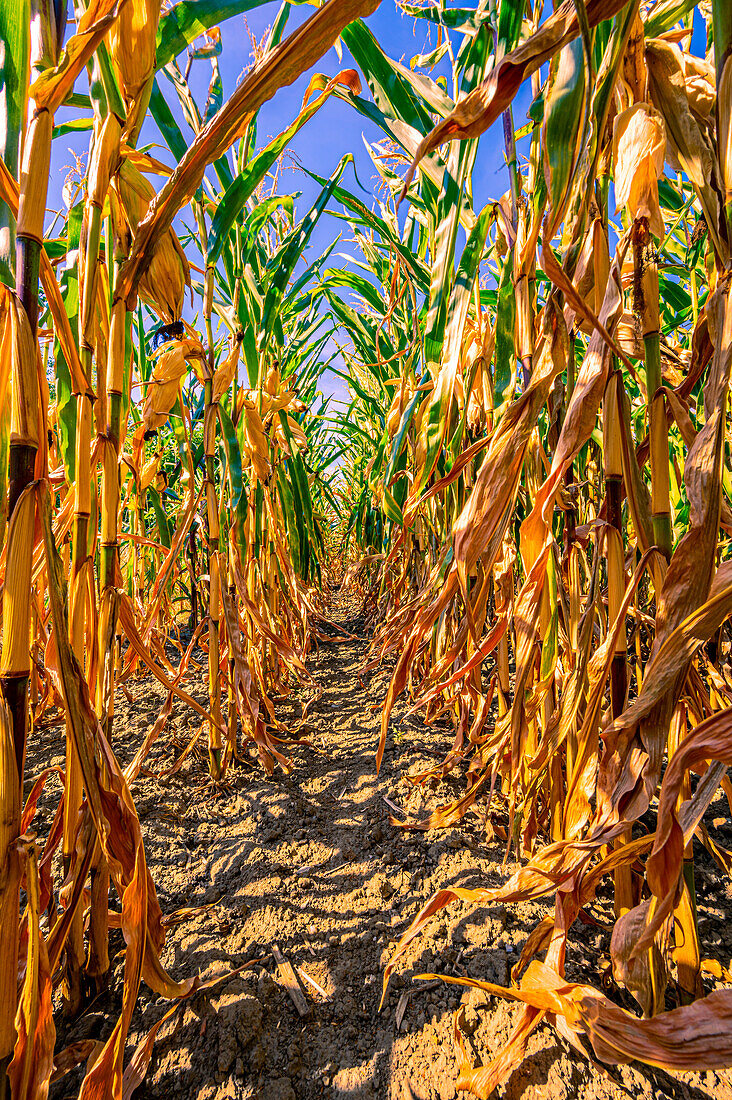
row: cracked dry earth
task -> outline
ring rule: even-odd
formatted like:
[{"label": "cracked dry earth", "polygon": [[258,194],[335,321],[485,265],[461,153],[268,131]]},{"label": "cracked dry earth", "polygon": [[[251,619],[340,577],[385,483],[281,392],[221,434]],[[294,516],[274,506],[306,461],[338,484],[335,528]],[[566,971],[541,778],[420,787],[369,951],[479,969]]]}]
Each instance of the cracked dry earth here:
[{"label": "cracked dry earth", "polygon": [[[408,922],[436,887],[499,885],[516,866],[503,864],[503,844],[486,840],[483,824],[475,813],[454,830],[407,834],[391,825],[385,797],[413,812],[450,800],[464,790],[462,778],[453,774],[425,796],[404,778],[437,763],[449,747],[452,732],[445,726],[426,727],[397,707],[379,778],[374,763],[384,682],[363,687],[358,676],[368,641],[361,636],[322,644],[310,667],[323,692],[309,712],[308,744],[291,746],[293,773],[267,779],[260,768],[237,767],[220,791],[207,786],[203,751],[167,781],[157,778],[173,761],[200,721],[177,702],[170,723],[132,790],[144,830],[147,856],[164,912],[207,906],[170,930],[162,961],[177,979],[198,973],[206,980],[251,960],[260,960],[249,969],[193,996],[160,1031],[146,1079],[134,1095],[142,1100],[194,1097],[203,1100],[376,1100],[450,1100],[456,1096],[457,1062],[452,1040],[453,1014],[463,1001],[466,1042],[475,1064],[486,1061],[507,1042],[517,1010],[512,1004],[455,986],[411,980],[413,974],[434,971],[474,976],[505,984],[528,932],[548,910],[545,903],[475,909],[461,902],[442,912],[412,946],[379,1013],[383,968]],[[497,1095],[512,1100],[670,1096],[698,1100],[732,1098],[729,1074],[670,1074],[637,1065],[604,1069],[582,1059],[547,1025],[530,1038],[526,1059]],[[123,764],[128,763],[164,701],[164,691],[152,680],[131,683],[134,705],[120,696],[114,746]],[[120,1008],[124,946],[119,932],[113,932],[110,990],[59,1036],[58,1049],[78,1039],[107,1037]],[[567,977],[599,983],[601,960],[607,957],[613,905],[608,895],[597,899],[591,926],[579,926]],[[170,1006],[142,988],[128,1046],[130,1052]],[[271,954],[274,945],[296,969],[309,1014],[300,1018]],[[75,1096],[79,1081],[72,1074],[52,1086],[52,1100]],[[203,703],[206,699],[202,662],[185,686]],[[339,600],[335,620],[357,633],[352,607]],[[295,701],[283,707],[283,717],[300,714]],[[729,959],[729,946],[720,942],[718,959]]]}]

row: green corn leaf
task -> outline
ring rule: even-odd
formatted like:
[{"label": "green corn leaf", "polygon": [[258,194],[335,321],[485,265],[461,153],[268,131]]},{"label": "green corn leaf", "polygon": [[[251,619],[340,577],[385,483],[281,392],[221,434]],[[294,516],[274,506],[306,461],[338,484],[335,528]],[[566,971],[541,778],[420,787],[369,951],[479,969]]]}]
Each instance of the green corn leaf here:
[{"label": "green corn leaf", "polygon": [[665,0],[665,2],[655,4],[648,15],[645,25],[645,33],[648,38],[657,37],[670,30],[696,6],[697,0]]},{"label": "green corn leaf", "polygon": [[516,308],[513,281],[513,252],[509,251],[504,263],[499,286],[496,321],[494,392],[494,405],[497,412],[503,404],[512,400],[516,382],[516,356],[514,339]]},{"label": "green corn leaf", "polygon": [[407,440],[407,433],[413,417],[424,397],[424,393],[418,390],[414,395],[403,412],[401,420],[393,441],[390,458],[384,474],[384,483],[389,484],[396,471],[396,466]]},{"label": "green corn leaf", "polygon": [[238,546],[243,546],[245,541],[244,530],[247,507],[247,499],[244,487],[244,481],[241,449],[236,429],[229,414],[220,403],[217,407],[218,418],[222,433],[221,437],[226,460],[226,467],[229,485],[231,515],[233,519]]},{"label": "green corn leaf", "polygon": [[75,133],[90,132],[93,128],[93,118],[83,118],[66,121],[58,125],[53,127],[53,137],[54,139]]},{"label": "green corn leaf", "polygon": [[293,122],[252,159],[244,171],[234,178],[219,202],[213,221],[209,236],[208,249],[210,262],[215,263],[219,256],[224,243],[237,217],[274,163],[291,142],[293,138],[306,123],[323,106],[324,100],[322,94],[300,111]]},{"label": "green corn leaf", "polygon": [[[379,234],[388,245],[397,252],[400,258],[407,266],[409,270],[416,278],[421,289],[426,289],[428,285],[428,276],[426,268],[402,242],[383,218],[376,214],[347,189],[342,186],[336,186],[333,191],[333,198],[342,205],[359,219],[360,223]],[[323,186],[327,185],[327,180],[315,173],[308,171],[309,175]]]},{"label": "green corn leaf", "polygon": [[180,161],[186,153],[188,145],[168,104],[161,92],[157,79],[153,79],[149,108],[151,113],[162,135],[176,160]]},{"label": "green corn leaf", "polygon": [[545,97],[543,132],[544,169],[552,211],[551,222],[553,229],[559,225],[568,199],[583,144],[586,101],[585,49],[581,39],[576,39],[565,46],[553,63],[550,89]]},{"label": "green corn leaf", "polygon": [[376,287],[364,277],[347,269],[330,269],[326,276],[328,284],[334,287],[340,286],[349,288],[361,296],[368,305],[378,313],[385,315],[387,308],[387,303],[383,300]]},{"label": "green corn leaf", "polygon": [[224,97],[223,92],[223,86],[218,59],[214,58],[212,62],[212,75],[208,91],[207,99],[203,114],[203,124],[205,125],[209,122],[222,106]]},{"label": "green corn leaf", "polygon": [[172,541],[172,531],[170,521],[167,516],[162,503],[160,492],[151,485],[147,491],[152,505],[158,530],[159,541],[166,549],[170,549]]},{"label": "green corn leaf", "polygon": [[198,37],[213,26],[233,17],[260,7],[267,0],[229,0],[225,3],[220,0],[181,0],[160,17],[157,36],[156,67],[161,68],[180,54]]},{"label": "green corn leaf", "polygon": [[268,264],[270,275],[262,313],[261,330],[259,336],[259,346],[262,350],[266,345],[272,330],[277,311],[296,264],[300,257],[348,162],[353,160],[352,154],[346,154],[341,159],[333,174],[308,213],[294,230],[289,234]]},{"label": "green corn leaf", "polygon": [[496,63],[513,50],[519,42],[524,13],[526,6],[525,0],[501,0],[498,15],[496,58]]},{"label": "green corn leaf", "polygon": [[383,491],[384,512],[387,518],[401,527],[404,527],[404,518],[401,510],[390,490],[384,484]]},{"label": "green corn leaf", "polygon": [[492,19],[492,12],[488,8],[488,4],[482,3],[475,8],[453,8],[449,9],[440,5],[429,5],[424,7],[408,4],[401,4],[402,11],[414,18],[426,20],[434,24],[466,34],[474,33],[483,23]]},{"label": "green corn leaf", "polygon": [[277,472],[277,483],[280,501],[285,518],[288,537],[288,544],[295,573],[299,576],[303,576],[301,552],[301,546],[304,535],[301,516],[296,513],[292,487],[285,473],[284,465],[279,465]]},{"label": "green corn leaf", "polygon": [[372,93],[375,105],[384,116],[405,122],[421,135],[429,132],[433,125],[433,121],[419,94],[383,51],[372,33],[359,18],[345,27],[342,33],[343,40],[365,77]]}]

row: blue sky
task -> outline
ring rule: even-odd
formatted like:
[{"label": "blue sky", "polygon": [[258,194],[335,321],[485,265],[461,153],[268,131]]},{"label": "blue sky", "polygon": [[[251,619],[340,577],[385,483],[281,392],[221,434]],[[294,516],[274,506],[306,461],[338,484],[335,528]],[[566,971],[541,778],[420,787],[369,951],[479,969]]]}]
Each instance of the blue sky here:
[{"label": "blue sky", "polygon": [[[303,192],[296,209],[299,218],[307,211],[318,190],[318,185],[294,166],[297,161],[324,176],[329,176],[344,153],[353,153],[359,180],[368,190],[376,187],[376,174],[362,140],[376,141],[383,133],[355,112],[348,104],[333,97],[293,140],[280,181],[280,190],[287,193]],[[279,0],[223,22],[221,26],[223,50],[219,60],[225,97],[229,96],[251,63],[251,35],[260,42],[280,9]],[[365,21],[387,54],[407,65],[415,55],[425,52],[430,24],[405,15],[392,0],[382,0],[379,9]],[[313,71],[333,76],[342,68],[357,67],[344,47],[341,61],[333,48],[312,69],[292,85],[281,89],[259,112],[257,143],[259,148],[296,117]],[[502,127],[500,120],[482,138],[473,177],[474,206],[477,210],[506,191],[509,183],[504,155]],[[88,146],[88,132],[59,138],[53,145],[49,206],[60,206],[63,180],[73,160],[73,153],[84,156]],[[348,229],[343,221],[323,216],[310,242],[309,257],[317,255],[340,233],[346,235],[335,251],[348,252]],[[211,71],[209,61],[195,61],[190,81],[200,108],[204,105]],[[171,83],[160,73],[158,80],[187,138],[194,136],[183,120]],[[530,99],[528,83],[520,91],[513,105],[516,129],[524,123]],[[309,5],[292,5],[287,32],[303,22],[313,10]],[[345,396],[344,385],[336,375],[324,377],[324,390],[341,399]],[[694,53],[704,54],[704,21],[696,15],[693,42]],[[146,122],[141,144],[162,141],[153,122]],[[345,178],[346,185],[359,192],[350,165]],[[166,146],[153,151],[170,164],[172,159]],[[177,58],[181,68],[185,68],[186,53]],[[331,263],[346,263],[334,253]],[[83,78],[77,88],[85,91]],[[363,80],[365,96],[369,90]]]},{"label": "blue sky", "polygon": [[[384,136],[380,130],[355,112],[348,104],[333,97],[293,140],[280,177],[280,190],[287,193],[303,192],[295,207],[299,218],[306,212],[320,188],[295,166],[297,161],[323,176],[329,176],[345,152],[354,154],[359,181],[367,190],[376,186],[376,173],[362,140],[376,141]],[[268,3],[242,16],[234,17],[221,24],[223,49],[219,60],[225,99],[230,95],[251,63],[251,36],[260,42],[279,11],[279,3]],[[340,61],[334,48],[294,84],[283,88],[259,111],[257,141],[259,148],[284,128],[299,112],[305,90],[314,71],[333,76],[342,68],[357,68],[345,47]],[[365,21],[387,54],[406,65],[427,46],[430,25],[405,15],[392,0],[383,0],[378,10]],[[484,136],[474,177],[476,209],[507,190],[508,180],[504,159],[502,133],[500,123]],[[48,205],[60,206],[63,180],[74,161],[73,154],[84,156],[88,147],[88,133],[65,136],[54,142]],[[315,256],[340,233],[345,235],[335,252],[349,252],[347,227],[343,221],[323,216],[310,243],[310,257]],[[204,106],[211,70],[208,60],[195,61],[189,81],[200,108]],[[172,85],[161,73],[158,81],[186,137],[193,137],[180,112]],[[345,398],[345,385],[336,375],[325,376],[323,389],[339,399]],[[309,5],[292,6],[287,32],[303,22],[313,10]],[[144,127],[140,145],[163,140],[151,120]],[[516,126],[523,122],[527,96],[522,95],[516,106]],[[168,163],[172,163],[171,153],[162,145],[154,153]],[[350,188],[360,193],[350,165],[345,180]],[[177,58],[181,69],[185,68],[186,54]],[[346,262],[333,255],[333,264]],[[365,81],[363,95],[370,95]]]}]

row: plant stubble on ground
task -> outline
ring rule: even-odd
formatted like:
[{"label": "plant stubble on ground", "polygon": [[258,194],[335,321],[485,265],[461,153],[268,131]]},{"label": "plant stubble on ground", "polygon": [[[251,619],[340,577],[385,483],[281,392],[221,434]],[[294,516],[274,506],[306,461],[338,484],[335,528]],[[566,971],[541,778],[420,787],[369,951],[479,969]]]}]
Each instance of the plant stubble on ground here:
[{"label": "plant stubble on ground", "polygon": [[[505,1044],[516,1020],[517,1007],[477,991],[412,977],[427,972],[476,977],[506,986],[529,931],[551,907],[543,901],[481,909],[459,903],[442,912],[411,947],[379,1013],[383,970],[401,933],[432,892],[444,886],[497,886],[517,868],[478,813],[469,814],[456,829],[406,832],[390,824],[388,800],[418,815],[458,796],[461,779],[453,773],[432,790],[412,787],[404,777],[434,764],[447,750],[451,733],[445,725],[426,726],[401,706],[378,778],[373,759],[382,708],[359,675],[368,643],[356,604],[341,596],[333,610],[334,620],[352,636],[323,642],[311,665],[322,695],[309,706],[304,743],[288,746],[293,768],[268,780],[258,767],[238,767],[218,789],[207,782],[204,756],[193,754],[175,776],[159,779],[190,739],[200,720],[179,704],[133,789],[150,867],[165,915],[187,910],[169,930],[162,961],[178,978],[199,974],[204,982],[222,975],[220,982],[184,1001],[157,1037],[147,1078],[134,1095],[143,1100],[175,1096],[211,1100],[314,1100],[320,1096],[356,1100],[449,1100],[470,1095],[456,1089],[459,1063],[453,1041],[453,1015],[462,1007],[460,1029],[472,1063],[485,1062]],[[639,1097],[732,1098],[729,1073],[671,1074],[638,1064],[604,1069],[578,1057],[551,1027],[541,1027],[529,1040],[526,1059],[497,1095],[510,1099]],[[577,926],[568,980],[598,981],[608,957],[613,902],[607,891]],[[111,941],[112,975],[108,992],[92,1002],[80,1018],[59,1028],[58,1045],[107,1038],[121,1007],[124,944],[119,930]],[[143,678],[132,685],[132,703],[120,694],[115,739],[121,764],[131,759],[165,701],[165,691]],[[732,945],[722,878],[703,856],[700,862],[700,920],[721,963]],[[133,1050],[169,1007],[143,986],[130,1034]],[[310,1011],[301,1019],[286,991],[271,951],[274,945],[294,967]],[[76,1096],[77,1078],[68,1076],[51,1087],[52,1100]],[[188,682],[193,696],[205,701],[204,661]],[[301,706],[295,699],[280,704],[280,718],[295,720]],[[732,833],[717,802],[710,809],[710,823]],[[39,811],[39,832],[50,825],[51,795]],[[29,785],[42,763],[29,759]],[[57,737],[55,756],[62,762],[62,739]]]}]

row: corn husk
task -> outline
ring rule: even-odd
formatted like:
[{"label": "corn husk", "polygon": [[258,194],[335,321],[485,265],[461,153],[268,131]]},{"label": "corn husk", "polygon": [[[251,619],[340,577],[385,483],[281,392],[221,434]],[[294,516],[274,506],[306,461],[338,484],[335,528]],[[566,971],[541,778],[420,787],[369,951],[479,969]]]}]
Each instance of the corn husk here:
[{"label": "corn husk", "polygon": [[212,403],[218,403],[231,386],[237,371],[239,359],[239,342],[235,340],[227,358],[219,365],[214,374],[212,384]]},{"label": "corn husk", "polygon": [[[299,450],[307,450],[308,446],[307,438],[303,429],[297,420],[288,414],[286,414],[288,428],[292,441]],[[290,447],[284,429],[278,418],[273,433],[274,439],[285,453],[290,454]]]},{"label": "corn husk", "polygon": [[0,394],[5,392],[8,383],[12,378],[11,395],[10,441],[14,443],[38,447],[44,431],[41,421],[42,414],[39,403],[37,362],[38,348],[31,331],[27,315],[19,298],[12,290],[0,283],[0,333],[2,337],[2,352],[0,358]]},{"label": "corn husk", "polygon": [[278,393],[280,386],[280,373],[277,366],[273,365],[268,369],[264,385],[264,388],[269,395],[273,396]]},{"label": "corn husk", "polygon": [[0,660],[0,675],[27,673],[29,666],[29,646],[30,618],[28,605],[35,524],[35,496],[31,485],[19,497],[9,523],[6,578],[3,596],[2,653]]},{"label": "corn husk", "polygon": [[114,114],[110,114],[100,123],[95,120],[93,149],[91,155],[87,180],[88,195],[91,205],[102,206],[108,189],[111,175],[118,159],[121,134],[121,124]]},{"label": "corn husk", "polygon": [[260,415],[254,402],[245,399],[243,405],[243,412],[246,458],[260,481],[266,481],[271,472],[268,459],[269,451],[269,444]]},{"label": "corn husk", "polygon": [[157,363],[147,388],[143,408],[142,421],[145,432],[156,429],[165,423],[175,402],[180,384],[189,369],[188,360],[194,358],[203,358],[204,350],[200,342],[194,338],[166,342],[156,353]]},{"label": "corn husk", "polygon": [[139,479],[139,492],[141,496],[152,483],[154,479],[157,477],[160,457],[157,453],[146,464],[140,474]]},{"label": "corn husk", "polygon": [[703,119],[709,119],[715,107],[717,93],[716,88],[716,78],[713,65],[705,60],[687,53],[682,53],[681,57],[684,76],[686,93],[689,105],[694,112]]},{"label": "corn husk", "polygon": [[393,438],[397,431],[404,411],[414,395],[414,384],[411,378],[405,382],[404,386],[400,386],[396,391],[393,398],[386,417],[386,427],[390,438]]},{"label": "corn husk", "polygon": [[[176,234],[169,228],[157,244],[150,263],[139,282],[139,295],[169,324],[181,319],[185,290],[190,284],[190,268]],[[117,190],[128,225],[133,236],[147,212],[150,203],[155,195],[155,191],[143,175],[129,160],[124,160],[116,180]]]},{"label": "corn husk", "polygon": [[260,410],[263,423],[272,420],[279,411],[287,409],[291,412],[303,412],[306,407],[297,397],[293,390],[283,390],[278,393],[270,394],[264,389],[261,394],[255,389],[242,389],[239,394],[237,402],[237,410],[239,415],[247,403],[254,404]]},{"label": "corn husk", "polygon": [[652,233],[661,239],[664,234],[664,224],[659,205],[658,180],[663,170],[666,146],[665,126],[661,115],[648,103],[636,103],[616,117],[613,135],[613,159],[615,170],[615,192],[618,209],[627,208],[631,218],[647,217]]},{"label": "corn husk", "polygon": [[154,71],[155,63],[157,30],[161,7],[161,0],[128,0],[108,36],[110,54],[120,82],[125,100],[128,104],[137,100]]}]

